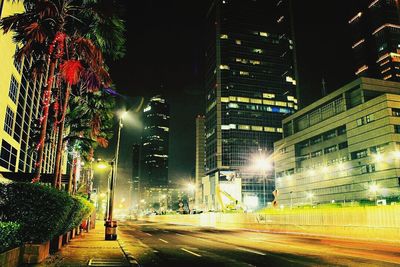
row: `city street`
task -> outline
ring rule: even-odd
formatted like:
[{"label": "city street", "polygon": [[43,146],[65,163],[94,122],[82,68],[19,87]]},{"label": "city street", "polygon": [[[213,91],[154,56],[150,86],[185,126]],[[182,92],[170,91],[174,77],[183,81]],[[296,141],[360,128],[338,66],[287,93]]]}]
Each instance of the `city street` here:
[{"label": "city street", "polygon": [[311,237],[297,235],[279,234],[240,230],[232,231],[218,229],[156,223],[150,223],[142,221],[124,222],[119,225],[119,239],[124,241],[125,249],[134,256],[141,266],[271,266],[400,266],[400,245],[369,242]]}]

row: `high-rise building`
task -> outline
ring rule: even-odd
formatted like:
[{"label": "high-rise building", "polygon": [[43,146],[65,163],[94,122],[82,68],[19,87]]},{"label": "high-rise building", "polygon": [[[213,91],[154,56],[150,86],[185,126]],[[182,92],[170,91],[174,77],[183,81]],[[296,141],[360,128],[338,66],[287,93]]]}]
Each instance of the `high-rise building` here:
[{"label": "high-rise building", "polygon": [[337,202],[345,202],[384,199],[397,201],[400,191],[400,83],[367,78],[359,78],[335,91],[283,120],[284,138],[275,143],[276,153],[275,157],[276,187],[279,191],[278,202],[284,206]]},{"label": "high-rise building", "polygon": [[139,192],[140,184],[140,178],[139,180],[140,174],[140,161],[141,145],[139,144],[135,144],[133,145],[132,154],[132,178],[130,182],[131,203],[135,207],[134,205],[138,205],[140,200],[140,190]]},{"label": "high-rise building", "polygon": [[[12,37],[13,33],[10,32],[6,34],[0,33],[0,60],[1,64],[0,81],[0,171],[18,172],[33,173],[35,166],[36,154],[32,148],[34,145],[32,138],[32,133],[35,121],[40,115],[41,110],[40,106],[41,92],[41,88],[45,77],[41,76],[34,80],[30,78],[29,71],[31,63],[31,59],[25,58],[20,62],[14,59],[14,55],[17,49],[17,45],[13,42]],[[16,13],[20,13],[24,11],[22,2],[6,1],[0,1],[0,19]],[[54,150],[47,144],[43,164],[43,172],[48,173],[53,171],[54,164],[50,164],[54,158]]]},{"label": "high-rise building", "polygon": [[159,96],[156,96],[151,98],[143,112],[143,121],[144,129],[142,135],[142,144],[140,160],[141,161],[140,172],[140,182],[141,192],[146,187],[164,187],[168,186],[168,179],[169,135],[169,105],[163,97]]},{"label": "high-rise building", "polygon": [[272,173],[266,176],[255,170],[250,170],[251,160],[260,150],[264,153],[273,153],[273,143],[282,137],[281,121],[287,115],[297,110],[297,100],[295,96],[296,80],[294,76],[293,57],[293,42],[290,36],[289,4],[287,0],[267,1],[245,0],[214,0],[207,15],[206,74],[206,117],[205,121],[206,147],[206,174],[210,177],[220,176],[221,172],[232,171],[241,175],[243,199],[247,198],[258,199],[259,205],[264,205],[272,199],[271,193],[274,188],[274,178]]},{"label": "high-rise building", "polygon": [[196,186],[195,195],[195,207],[198,207],[202,199],[202,179],[205,174],[205,121],[205,117],[199,114],[196,118],[196,148],[195,161],[196,159],[195,166],[195,188]]},{"label": "high-rise building", "polygon": [[400,10],[399,1],[391,0],[392,1],[380,0],[370,0],[368,1],[360,1],[361,7],[358,13],[348,21],[353,31],[353,43],[352,47],[356,63],[355,74],[360,77],[367,77],[395,81],[400,81]]}]

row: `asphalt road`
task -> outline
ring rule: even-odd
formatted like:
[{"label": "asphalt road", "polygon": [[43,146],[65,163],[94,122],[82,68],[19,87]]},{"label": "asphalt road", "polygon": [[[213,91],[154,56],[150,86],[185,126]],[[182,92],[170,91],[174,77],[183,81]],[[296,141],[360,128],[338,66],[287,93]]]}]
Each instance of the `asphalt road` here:
[{"label": "asphalt road", "polygon": [[400,244],[394,244],[311,237],[287,234],[275,234],[262,232],[241,230],[227,230],[155,223],[138,221],[121,223],[119,227],[119,239],[123,241],[125,249],[134,256],[141,266],[161,266],[168,267],[177,266],[188,267],[201,266],[205,267],[218,266],[339,266],[383,266],[400,266]]}]

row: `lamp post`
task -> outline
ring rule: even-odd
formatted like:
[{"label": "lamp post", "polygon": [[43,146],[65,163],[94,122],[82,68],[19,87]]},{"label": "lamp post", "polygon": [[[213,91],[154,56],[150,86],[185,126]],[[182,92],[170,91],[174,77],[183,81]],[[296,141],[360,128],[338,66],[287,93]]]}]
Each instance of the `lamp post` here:
[{"label": "lamp post", "polygon": [[109,201],[107,221],[105,223],[106,230],[105,235],[105,240],[116,240],[117,238],[116,227],[117,229],[117,221],[113,219],[114,201],[115,191],[117,176],[118,167],[119,151],[120,144],[121,130],[123,126],[122,121],[125,116],[128,113],[124,112],[119,118],[117,141],[115,156],[114,160],[110,162],[111,169],[110,190]]}]

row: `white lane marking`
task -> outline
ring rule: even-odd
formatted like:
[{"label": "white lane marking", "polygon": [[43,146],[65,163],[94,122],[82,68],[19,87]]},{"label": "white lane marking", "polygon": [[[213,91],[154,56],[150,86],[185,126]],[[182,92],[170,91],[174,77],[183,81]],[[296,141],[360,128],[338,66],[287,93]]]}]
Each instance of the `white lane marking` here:
[{"label": "white lane marking", "polygon": [[177,233],[175,234],[179,236],[185,236],[183,234]]},{"label": "white lane marking", "polygon": [[262,252],[250,249],[240,247],[236,247],[236,249],[252,253],[260,255],[265,256],[266,254]]},{"label": "white lane marking", "polygon": [[145,232],[146,235],[151,236],[152,236],[152,234]]},{"label": "white lane marking", "polygon": [[182,250],[193,255],[199,257],[203,257],[201,255],[196,253],[184,248],[181,248],[181,250]]},{"label": "white lane marking", "polygon": [[159,238],[159,240],[165,243],[169,243],[169,242],[163,239]]}]

